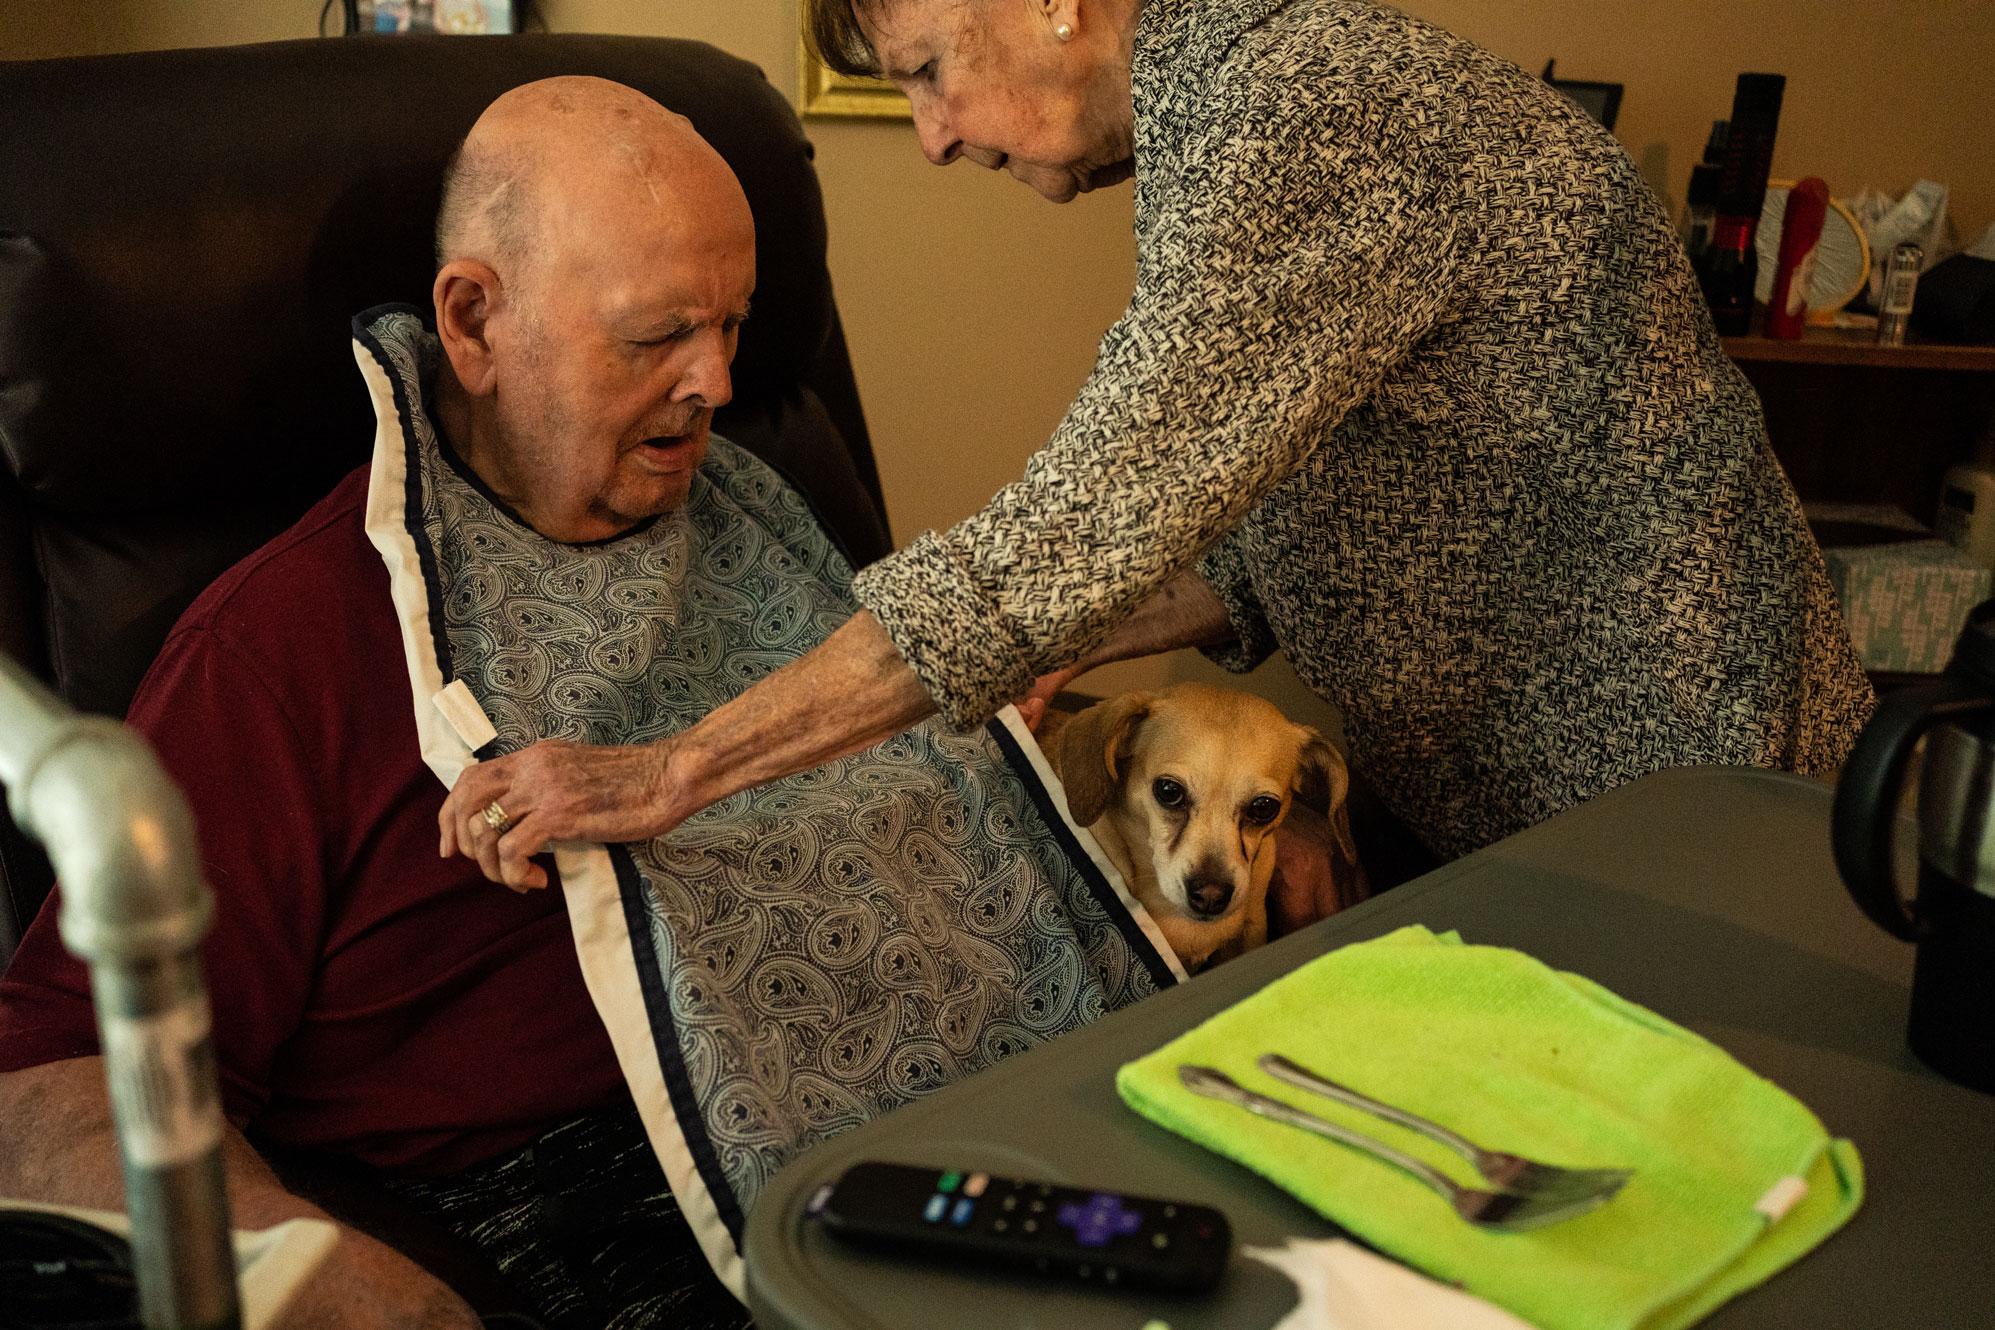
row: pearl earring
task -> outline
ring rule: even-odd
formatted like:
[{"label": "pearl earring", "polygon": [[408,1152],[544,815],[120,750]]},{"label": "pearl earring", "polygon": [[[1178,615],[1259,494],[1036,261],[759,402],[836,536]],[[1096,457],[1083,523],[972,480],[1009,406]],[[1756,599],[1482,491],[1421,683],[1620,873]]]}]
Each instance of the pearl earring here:
[{"label": "pearl earring", "polygon": [[1071,40],[1074,34],[1074,29],[1070,24],[1063,22],[1054,27],[1054,34],[1058,40],[1064,43]]}]

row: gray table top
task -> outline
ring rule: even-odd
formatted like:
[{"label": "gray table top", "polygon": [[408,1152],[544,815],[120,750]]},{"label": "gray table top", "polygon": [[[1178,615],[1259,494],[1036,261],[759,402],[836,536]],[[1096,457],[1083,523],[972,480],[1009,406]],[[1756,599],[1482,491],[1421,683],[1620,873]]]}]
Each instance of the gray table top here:
[{"label": "gray table top", "polygon": [[1152,1125],[1123,1106],[1113,1087],[1114,1070],[1318,954],[1413,922],[1518,949],[1582,974],[1703,1034],[1813,1107],[1834,1134],[1853,1139],[1866,1161],[1867,1200],[1851,1222],[1814,1254],[1712,1315],[1709,1326],[1995,1326],[1995,1098],[1959,1087],[1924,1069],[1903,1046],[1913,951],[1866,923],[1843,890],[1829,858],[1829,786],[1795,777],[1727,767],[1661,772],[808,1151],[769,1185],[749,1220],[746,1248],[750,1302],[762,1330],[821,1330],[865,1326],[1140,1327],[1154,1315],[1176,1330],[1271,1327],[1295,1303],[1288,1279],[1238,1255],[1214,1295],[1185,1299],[946,1269],[867,1255],[836,1243],[800,1216],[810,1193],[860,1158],[955,1166],[1209,1203],[1228,1213],[1240,1246],[1333,1234],[1331,1226],[1261,1178]]}]

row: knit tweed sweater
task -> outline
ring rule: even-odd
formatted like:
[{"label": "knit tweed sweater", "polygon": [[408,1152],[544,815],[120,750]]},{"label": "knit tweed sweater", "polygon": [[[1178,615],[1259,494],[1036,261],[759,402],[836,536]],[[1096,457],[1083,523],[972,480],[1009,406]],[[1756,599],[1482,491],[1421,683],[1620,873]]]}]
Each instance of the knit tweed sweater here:
[{"label": "knit tweed sweater", "polygon": [[1137,603],[1176,573],[1197,566],[1227,605],[1239,645],[1214,656],[1241,670],[1283,647],[1301,679],[1344,711],[1354,763],[1402,818],[1443,854],[1465,853],[1652,769],[1711,761],[1829,772],[1852,743],[1873,701],[1793,492],[1767,446],[1757,397],[1721,348],[1666,214],[1614,139],[1542,81],[1436,28],[1364,0],[1147,0],[1134,44],[1137,285],[1126,312],[1104,337],[1095,369],[1052,438],[983,511],[862,571],[855,588],[952,722],[971,724],[1106,636]]}]

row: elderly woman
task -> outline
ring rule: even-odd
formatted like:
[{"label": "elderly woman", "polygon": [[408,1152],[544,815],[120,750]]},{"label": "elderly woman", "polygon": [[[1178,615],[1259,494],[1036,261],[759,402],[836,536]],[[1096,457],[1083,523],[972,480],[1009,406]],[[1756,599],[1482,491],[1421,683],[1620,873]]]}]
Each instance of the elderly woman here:
[{"label": "elderly woman", "polygon": [[[1002,169],[1054,201],[1135,177],[1138,284],[1078,398],[1020,479],[951,531],[927,534],[858,575],[859,612],[820,647],[661,746],[594,750],[549,742],[469,771],[443,812],[445,845],[478,854],[494,877],[539,880],[526,858],[556,838],[630,839],[659,834],[725,794],[869,745],[937,710],[956,726],[982,721],[1045,675],[1184,644],[1240,670],[1283,648],[1302,679],[1345,712],[1354,768],[1441,855],[1470,851],[1650,770],[1694,762],[1744,763],[1824,774],[1838,766],[1873,701],[1794,496],[1766,443],[1754,392],[1724,356],[1664,211],[1613,138],[1548,86],[1452,35],[1367,0],[807,0],[816,47],[836,69],[882,72],[908,93],[926,157]],[[479,814],[494,799],[515,819],[500,840]]]}]

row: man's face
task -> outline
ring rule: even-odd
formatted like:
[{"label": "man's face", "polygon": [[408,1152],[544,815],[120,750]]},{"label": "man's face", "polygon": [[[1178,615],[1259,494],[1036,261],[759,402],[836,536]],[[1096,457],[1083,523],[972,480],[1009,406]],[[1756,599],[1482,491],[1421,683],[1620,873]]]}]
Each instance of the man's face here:
[{"label": "man's face", "polygon": [[731,400],[730,366],[755,280],[753,226],[738,196],[705,199],[699,189],[677,189],[658,202],[640,189],[641,207],[606,210],[588,194],[551,204],[533,250],[491,330],[497,383],[494,403],[504,494],[538,531],[554,539],[575,543],[606,539],[685,502],[693,473],[705,457],[713,411]]}]

